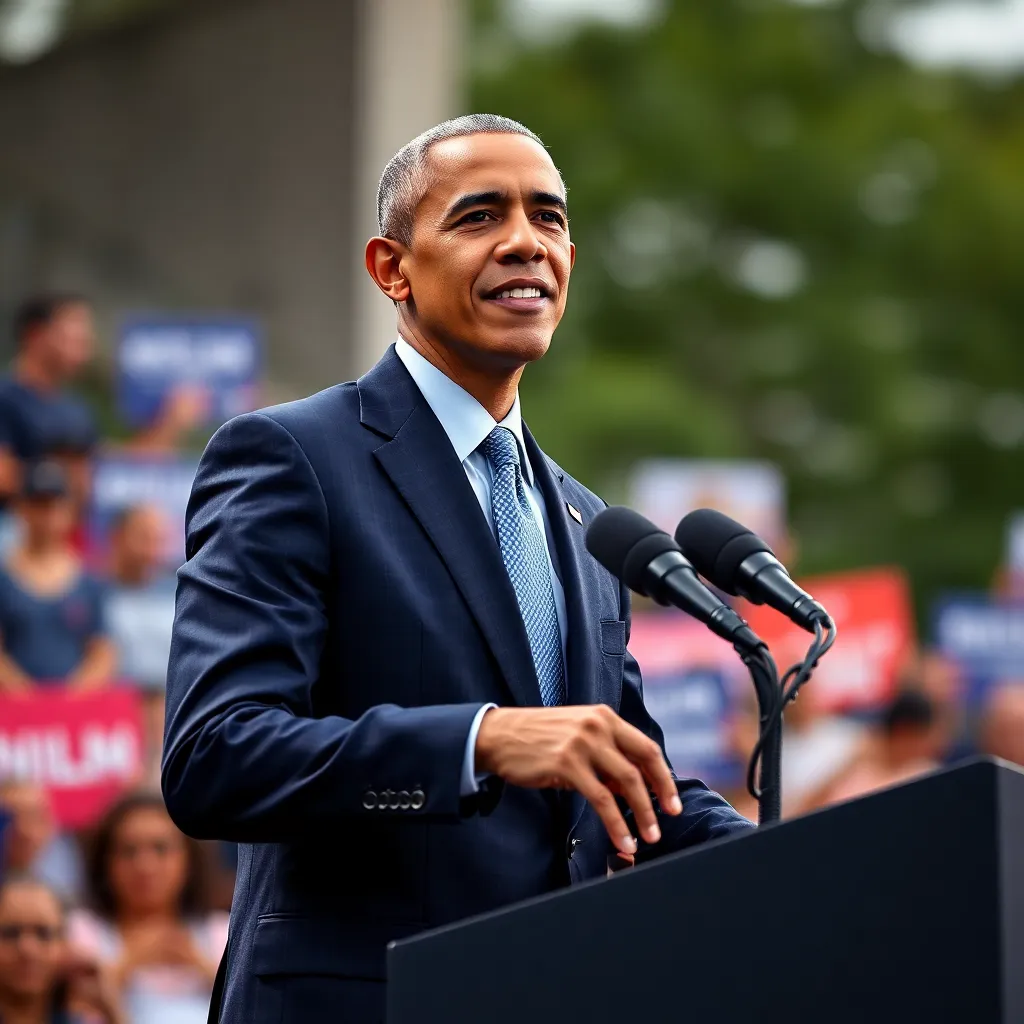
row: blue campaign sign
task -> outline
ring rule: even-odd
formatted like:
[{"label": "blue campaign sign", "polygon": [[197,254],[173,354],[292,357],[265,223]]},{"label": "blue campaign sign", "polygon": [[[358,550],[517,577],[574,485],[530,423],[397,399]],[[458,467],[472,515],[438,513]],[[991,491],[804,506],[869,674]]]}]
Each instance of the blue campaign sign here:
[{"label": "blue campaign sign", "polygon": [[97,460],[94,468],[90,525],[90,539],[94,555],[101,558],[106,551],[110,527],[118,513],[128,508],[142,505],[155,506],[164,516],[167,540],[165,556],[168,565],[176,567],[184,561],[184,516],[198,464],[197,458],[136,456],[126,454],[105,456]]},{"label": "blue campaign sign", "polygon": [[692,667],[673,672],[646,674],[644,678],[644,701],[649,712],[663,729],[667,753],[677,775],[698,777],[718,787],[738,785],[742,777],[742,766],[730,746],[730,711],[731,705],[729,685],[724,673],[711,669]]},{"label": "blue campaign sign", "polygon": [[123,321],[117,352],[117,392],[121,414],[130,425],[137,427],[151,423],[168,396],[179,389],[201,389],[208,401],[204,425],[214,425],[259,405],[259,386],[263,369],[263,341],[261,329],[254,320],[241,317],[212,317],[138,316]]},{"label": "blue campaign sign", "polygon": [[995,601],[984,595],[953,595],[940,601],[934,612],[934,639],[938,649],[961,665],[969,682],[969,699],[976,699],[995,681],[1024,678],[1024,602],[1012,603]]}]

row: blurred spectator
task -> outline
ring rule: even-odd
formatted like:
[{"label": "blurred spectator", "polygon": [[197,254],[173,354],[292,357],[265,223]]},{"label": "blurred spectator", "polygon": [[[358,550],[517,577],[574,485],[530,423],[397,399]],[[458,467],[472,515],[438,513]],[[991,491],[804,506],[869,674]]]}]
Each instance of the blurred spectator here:
[{"label": "blurred spectator", "polygon": [[947,729],[932,699],[919,691],[906,690],[898,693],[883,715],[879,727],[853,763],[804,801],[801,811],[854,798],[902,783],[940,767],[942,753],[948,738]]},{"label": "blurred spectator", "polygon": [[64,470],[55,462],[45,461],[28,466],[16,509],[23,526],[22,535],[0,570],[0,690],[27,692],[35,684],[63,683],[80,690],[99,688],[110,681],[116,668],[116,650],[103,631],[102,587],[85,569],[70,540],[74,525],[74,511]]},{"label": "blurred spectator", "polygon": [[108,814],[98,828],[89,868],[94,910],[73,915],[70,932],[75,943],[112,967],[133,1024],[205,1024],[213,981],[227,938],[227,914],[209,911],[203,852],[198,844],[182,835],[169,819],[159,795],[142,793],[123,798]]},{"label": "blurred spectator", "polygon": [[799,693],[796,700],[788,704],[785,712],[782,763],[783,816],[789,816],[804,804],[809,794],[826,784],[854,762],[863,749],[867,734],[866,727],[856,720],[829,713],[822,707],[820,698],[812,680]]},{"label": "blurred spectator", "polygon": [[987,696],[979,723],[979,737],[982,750],[986,753],[1024,766],[1024,683],[1010,682],[996,687]]},{"label": "blurred spectator", "polygon": [[60,901],[50,889],[36,880],[15,876],[0,882],[0,1020],[5,1024],[120,1024],[123,1020],[116,994],[107,975],[95,961],[81,956],[68,948],[65,936],[65,917]]},{"label": "blurred spectator", "polygon": [[944,762],[951,763],[971,755],[977,749],[967,721],[965,694],[966,686],[962,668],[957,662],[945,655],[933,650],[926,650],[914,655],[901,673],[900,689],[921,692],[931,700],[940,726],[949,738],[949,744],[943,755]]},{"label": "blurred spectator", "polygon": [[164,693],[174,613],[176,575],[167,569],[163,556],[167,541],[168,525],[162,512],[153,506],[136,506],[124,510],[116,517],[111,530],[111,556],[109,585],[107,589],[106,620],[118,654],[119,677],[136,685],[142,694],[148,756],[147,781],[158,785],[159,762],[163,731]]},{"label": "blurred spectator", "polygon": [[83,884],[83,868],[80,850],[74,838],[59,831],[48,794],[42,786],[30,780],[0,779],[0,807],[10,818],[3,836],[3,868],[0,878],[10,873],[21,874],[47,884],[66,902],[74,903],[81,897]]},{"label": "blurred spectator", "polygon": [[195,384],[183,384],[174,389],[167,397],[153,422],[142,429],[124,445],[127,450],[148,455],[166,455],[179,453],[189,435],[207,421],[211,400],[208,388]]},{"label": "blurred spectator", "polygon": [[97,441],[97,430],[92,414],[85,404],[63,390],[92,358],[95,346],[95,332],[91,308],[83,297],[72,294],[44,294],[27,299],[16,311],[14,322],[16,354],[12,370],[0,379],[0,507],[20,492],[24,465],[46,457],[57,458],[68,472],[72,497],[81,507],[88,492],[89,456]]}]

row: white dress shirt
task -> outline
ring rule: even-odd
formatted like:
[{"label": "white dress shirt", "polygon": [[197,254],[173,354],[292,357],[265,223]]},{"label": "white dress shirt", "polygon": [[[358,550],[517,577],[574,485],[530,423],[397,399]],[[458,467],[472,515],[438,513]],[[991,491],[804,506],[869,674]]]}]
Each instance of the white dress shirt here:
[{"label": "white dress shirt", "polygon": [[[396,353],[408,371],[447,435],[474,491],[493,534],[497,537],[491,506],[493,471],[488,460],[478,448],[498,423],[472,396],[431,363],[402,338],[396,341]],[[551,531],[543,495],[537,485],[525,445],[518,393],[511,409],[500,425],[512,431],[518,443],[526,496],[548,549],[550,574],[561,641],[564,672],[566,644],[566,610],[564,590],[555,571],[550,549]],[[475,772],[474,758],[476,738],[483,716],[495,704],[487,704],[475,716],[468,736],[462,774],[461,792],[464,796],[477,792],[479,780]]]}]

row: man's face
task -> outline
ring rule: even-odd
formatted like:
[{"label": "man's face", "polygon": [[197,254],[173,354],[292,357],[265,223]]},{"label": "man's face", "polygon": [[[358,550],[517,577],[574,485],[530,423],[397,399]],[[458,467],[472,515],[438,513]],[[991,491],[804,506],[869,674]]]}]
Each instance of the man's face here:
[{"label": "man's face", "polygon": [[44,498],[24,498],[18,503],[17,510],[23,522],[27,538],[35,545],[47,546],[65,543],[70,539],[75,527],[75,505],[69,497],[46,497]]},{"label": "man's face", "polygon": [[115,551],[128,566],[145,574],[151,573],[160,565],[167,547],[168,525],[165,518],[159,509],[147,506],[136,509],[127,516],[114,539]]},{"label": "man's face", "polygon": [[55,828],[48,797],[39,786],[29,782],[19,783],[8,783],[0,794],[0,807],[12,816],[6,839],[5,857],[6,867],[13,870],[27,870],[54,836]]},{"label": "man's face", "polygon": [[547,152],[533,140],[519,135],[481,133],[437,143],[428,153],[423,196],[416,209],[411,244],[400,259],[400,269],[411,287],[406,313],[423,339],[459,351],[461,358],[482,367],[517,367],[543,356],[564,310],[574,251],[569,235],[562,182]]},{"label": "man's face", "polygon": [[95,348],[95,328],[92,313],[89,307],[83,303],[70,303],[58,309],[50,321],[41,331],[41,342],[45,345],[47,355],[55,373],[63,380],[69,380],[77,376],[93,356]]},{"label": "man's face", "polygon": [[18,1002],[45,995],[55,984],[65,959],[64,927],[63,914],[55,896],[43,886],[30,881],[14,881],[6,885],[0,893],[0,990]]}]

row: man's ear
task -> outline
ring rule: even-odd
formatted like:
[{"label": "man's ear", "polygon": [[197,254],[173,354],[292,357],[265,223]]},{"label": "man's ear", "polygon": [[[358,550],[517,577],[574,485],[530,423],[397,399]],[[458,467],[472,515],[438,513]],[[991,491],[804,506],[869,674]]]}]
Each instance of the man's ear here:
[{"label": "man's ear", "polygon": [[379,289],[395,303],[401,303],[407,300],[411,293],[411,288],[401,269],[400,262],[406,248],[395,240],[382,237],[374,237],[368,241],[365,252],[365,265],[370,276]]}]

